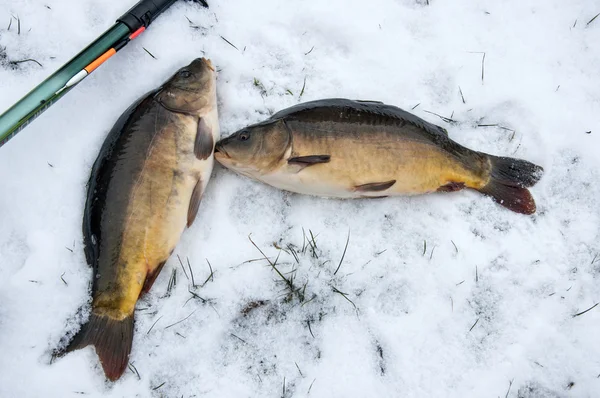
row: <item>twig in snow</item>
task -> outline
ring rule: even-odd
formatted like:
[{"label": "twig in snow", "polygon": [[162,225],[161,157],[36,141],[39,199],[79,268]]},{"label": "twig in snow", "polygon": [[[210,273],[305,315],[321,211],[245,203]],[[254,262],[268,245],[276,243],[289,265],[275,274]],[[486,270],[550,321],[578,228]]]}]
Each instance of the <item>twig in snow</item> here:
[{"label": "twig in snow", "polygon": [[459,90],[463,104],[466,104],[466,102],[462,91],[460,86],[459,85]]},{"label": "twig in snow", "polygon": [[306,82],[306,77],[305,75],[303,86],[299,95],[299,98],[300,100],[305,90]]},{"label": "twig in snow", "polygon": [[68,286],[68,284],[63,277],[65,274],[65,272],[62,273],[60,277],[63,283]]},{"label": "twig in snow", "polygon": [[354,307],[357,311],[358,309],[354,303],[347,297],[347,294],[342,292],[335,287],[333,286],[331,286],[334,292],[339,293],[341,295],[354,306]]},{"label": "twig in snow", "polygon": [[150,332],[161,318],[163,317],[161,315],[154,323],[148,331],[147,334],[151,333]]},{"label": "twig in snow", "polygon": [[478,318],[469,330],[470,333],[472,330],[477,324],[479,320],[479,318]]},{"label": "twig in snow", "polygon": [[170,296],[172,289],[176,286],[177,278],[177,270],[175,267],[172,271],[169,281],[167,289],[165,296]]},{"label": "twig in snow", "polygon": [[384,359],[383,350],[379,342],[376,342],[376,349],[380,359],[379,368],[380,366],[380,372],[382,376],[385,375],[385,363]]},{"label": "twig in snow", "polygon": [[192,316],[196,311],[195,309],[193,312],[183,319],[179,321],[164,328],[165,329],[167,329],[178,324],[183,322]]},{"label": "twig in snow", "polygon": [[334,273],[334,275],[336,275],[340,268],[344,259],[348,245],[349,241],[350,233],[350,231],[349,231],[346,244],[339,264],[337,268]]},{"label": "twig in snow", "polygon": [[10,64],[16,65],[21,63],[28,62],[33,62],[37,64],[41,67],[43,67],[43,65],[41,63],[34,59],[23,59],[25,60],[14,61],[10,61]]},{"label": "twig in snow", "polygon": [[152,390],[157,390],[162,387],[162,386],[166,384],[166,382],[164,382],[162,383],[156,387],[152,388]]},{"label": "twig in snow", "polygon": [[451,241],[454,246],[457,253],[459,252],[459,251],[455,243],[451,240]]},{"label": "twig in snow", "polygon": [[312,331],[310,324],[310,320],[307,320],[307,324],[309,329],[309,331],[312,337],[315,338],[315,337]]},{"label": "twig in snow", "polygon": [[279,254],[274,263],[269,260],[269,259],[264,253],[253,241],[249,234],[248,238],[250,241],[255,247],[263,256],[268,262],[271,266],[276,272],[285,282],[292,292],[296,291],[292,282],[283,275],[276,267],[276,266],[279,256]]},{"label": "twig in snow", "polygon": [[307,52],[304,54],[307,55],[309,54],[313,51],[314,47],[314,46],[312,46],[312,48]]},{"label": "twig in snow", "polygon": [[410,109],[413,110],[419,106],[421,104],[419,103],[417,104]]},{"label": "twig in snow", "polygon": [[138,378],[138,380],[141,380],[141,377],[136,367],[131,363],[129,363],[128,366],[131,372],[135,374]]},{"label": "twig in snow", "polygon": [[311,393],[310,392],[314,383],[316,380],[316,378],[315,378],[309,387],[307,394],[307,395]]},{"label": "twig in snow", "polygon": [[505,398],[508,398],[509,393],[513,383],[514,379],[512,379],[511,381],[510,379],[509,386],[507,392],[505,396]]},{"label": "twig in snow", "polygon": [[192,284],[193,287],[196,287],[193,271],[188,257],[186,257],[187,263],[190,273]]},{"label": "twig in snow", "polygon": [[481,78],[482,76],[482,85],[484,81],[484,65],[486,53],[484,51],[482,59],[482,73]]},{"label": "twig in snow", "polygon": [[209,266],[210,274],[203,284],[202,286],[203,286],[210,280],[212,280],[214,283],[214,273],[211,265],[207,258],[206,260]]},{"label": "twig in snow", "polygon": [[144,47],[143,46],[143,50],[150,55],[153,59],[157,59],[151,52]]},{"label": "twig in snow", "polygon": [[575,384],[575,383],[571,381],[566,387],[568,390],[572,389],[572,388]]},{"label": "twig in snow", "polygon": [[294,362],[301,376],[301,377],[305,377],[304,376],[301,371],[297,363],[295,362]]},{"label": "twig in snow", "polygon": [[182,261],[179,255],[177,255],[177,257],[179,261],[185,276],[188,280],[189,282],[189,278],[186,271]]},{"label": "twig in snow", "polygon": [[596,14],[588,23],[587,21],[586,27],[590,25],[599,15],[600,17],[600,13]]},{"label": "twig in snow", "polygon": [[230,333],[230,335],[238,339],[244,343],[247,344],[247,342],[241,338],[236,335],[232,333]]},{"label": "twig in snow", "polygon": [[293,256],[296,262],[299,263],[299,259],[297,254],[294,248],[289,244],[288,243],[287,247],[290,251],[290,252]]},{"label": "twig in snow", "polygon": [[239,51],[239,49],[233,44],[225,38],[222,36],[220,36],[222,39],[234,48]]},{"label": "twig in snow", "polygon": [[424,256],[426,252],[427,246],[426,240],[424,240],[423,253],[422,255]]},{"label": "twig in snow", "polygon": [[484,66],[486,54],[485,52],[469,51],[469,53],[480,54],[482,54],[482,73],[481,71],[482,85],[484,81]]},{"label": "twig in snow", "polygon": [[574,315],[572,316],[575,317],[576,317],[584,314],[590,311],[597,306],[598,306],[599,303],[594,304],[592,307],[591,307],[586,310],[581,312]]},{"label": "twig in snow", "polygon": [[477,127],[497,127],[504,130],[510,131],[514,133],[516,131],[513,129],[511,129],[504,126],[500,125],[496,123],[494,124],[478,124]]},{"label": "twig in snow", "polygon": [[425,110],[423,111],[434,115],[437,116],[444,121],[448,123],[457,123],[457,121],[452,119],[438,114],[430,111]]}]

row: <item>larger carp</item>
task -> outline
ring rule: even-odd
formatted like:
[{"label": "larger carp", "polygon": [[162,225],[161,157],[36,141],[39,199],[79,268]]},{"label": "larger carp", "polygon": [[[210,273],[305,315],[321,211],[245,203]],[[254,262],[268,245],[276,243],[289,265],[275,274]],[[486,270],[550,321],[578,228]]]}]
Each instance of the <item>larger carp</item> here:
[{"label": "larger carp", "polygon": [[491,197],[503,206],[518,213],[533,214],[537,208],[528,188],[537,183],[543,172],[543,168],[524,160],[495,156],[469,149],[452,140],[445,129],[424,120],[397,107],[373,101],[356,101],[345,99],[324,99],[296,105],[276,113],[268,119],[240,130],[218,142],[215,151],[215,157],[219,163],[232,170],[280,189],[298,193],[325,197],[352,198],[423,194],[438,191],[454,191],[471,188]]},{"label": "larger carp", "polygon": [[214,145],[219,136],[216,90],[216,73],[209,59],[199,58],[179,70],[161,86],[139,99],[118,120],[108,135],[92,168],[83,218],[83,230],[86,259],[93,268],[91,315],[63,352],[94,345],[107,379],[117,380],[126,369],[132,345],[134,326],[134,309],[141,294],[149,291],[165,263],[172,253],[186,226],[191,226],[197,214],[201,198],[211,175],[214,162]]}]

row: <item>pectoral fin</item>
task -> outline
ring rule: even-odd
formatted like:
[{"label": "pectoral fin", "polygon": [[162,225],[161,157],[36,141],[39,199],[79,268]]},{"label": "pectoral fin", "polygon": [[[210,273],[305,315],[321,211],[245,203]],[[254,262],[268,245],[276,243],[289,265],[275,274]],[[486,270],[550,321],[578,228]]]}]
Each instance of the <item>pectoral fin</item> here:
[{"label": "pectoral fin", "polygon": [[392,181],[381,182],[369,183],[361,185],[355,186],[354,189],[355,191],[364,192],[376,192],[383,191],[389,188],[395,184],[397,180],[390,180]]},{"label": "pectoral fin", "polygon": [[200,204],[203,193],[202,181],[203,180],[199,179],[192,193],[190,201],[188,210],[187,225],[188,229],[192,225],[196,217]]},{"label": "pectoral fin", "polygon": [[195,140],[194,151],[196,157],[201,160],[205,160],[209,158],[212,154],[214,149],[214,142],[212,130],[202,117],[199,120],[196,138]]},{"label": "pectoral fin", "polygon": [[298,165],[306,167],[312,165],[322,163],[328,163],[330,160],[330,155],[313,155],[309,156],[294,157],[289,159],[287,164],[294,165]]}]

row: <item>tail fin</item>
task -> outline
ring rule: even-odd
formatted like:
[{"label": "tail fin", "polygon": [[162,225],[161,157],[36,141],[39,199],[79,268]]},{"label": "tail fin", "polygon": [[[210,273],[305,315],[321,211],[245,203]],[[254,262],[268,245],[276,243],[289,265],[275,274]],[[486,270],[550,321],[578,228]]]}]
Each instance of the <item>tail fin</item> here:
[{"label": "tail fin", "polygon": [[490,180],[487,185],[479,189],[480,192],[491,197],[499,204],[515,212],[523,214],[533,214],[536,210],[536,204],[531,194],[527,188],[536,184],[540,179],[543,173],[543,168],[527,161],[513,158],[503,157],[499,157],[488,155],[491,162],[492,167]]},{"label": "tail fin", "polygon": [[105,373],[106,377],[112,381],[118,380],[127,367],[131,350],[133,337],[133,314],[121,320],[116,320],[106,316],[97,315],[92,312],[88,321],[74,337],[64,351],[66,353],[83,348],[89,345],[94,345]]}]

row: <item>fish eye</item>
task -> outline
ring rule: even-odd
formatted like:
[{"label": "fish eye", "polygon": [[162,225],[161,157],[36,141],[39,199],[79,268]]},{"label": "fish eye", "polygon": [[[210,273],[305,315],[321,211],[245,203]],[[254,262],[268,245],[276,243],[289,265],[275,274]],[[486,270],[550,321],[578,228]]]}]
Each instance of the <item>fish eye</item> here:
[{"label": "fish eye", "polygon": [[189,78],[191,76],[191,72],[187,70],[183,70],[179,72],[179,75],[184,78]]},{"label": "fish eye", "polygon": [[247,141],[250,137],[250,133],[248,131],[244,131],[239,134],[238,139],[242,141]]}]

